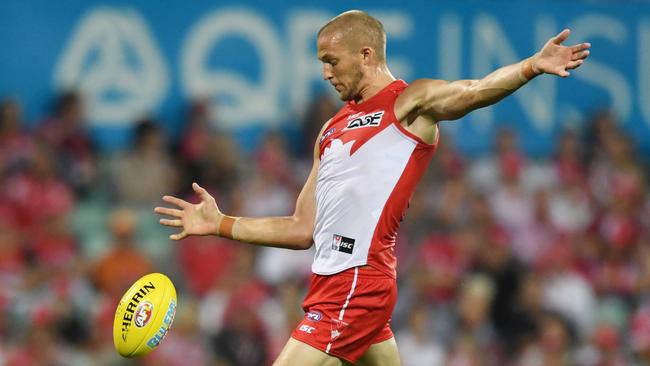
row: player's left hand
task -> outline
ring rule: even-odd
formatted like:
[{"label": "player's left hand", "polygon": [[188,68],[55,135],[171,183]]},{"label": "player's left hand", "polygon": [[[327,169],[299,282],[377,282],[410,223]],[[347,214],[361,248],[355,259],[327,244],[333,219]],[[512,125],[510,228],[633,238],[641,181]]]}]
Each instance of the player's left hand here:
[{"label": "player's left hand", "polygon": [[164,196],[162,200],[175,205],[179,208],[156,207],[153,211],[159,214],[173,217],[173,219],[160,219],[161,224],[167,226],[181,228],[182,232],[170,235],[171,240],[180,240],[191,235],[218,235],[218,228],[223,216],[216,203],[214,197],[196,183],[192,183],[192,187],[195,192],[201,199],[201,203],[193,204],[179,198],[171,196]]},{"label": "player's left hand", "polygon": [[567,71],[578,68],[590,54],[589,48],[591,47],[591,43],[583,43],[571,46],[565,46],[561,44],[570,36],[570,29],[565,29],[556,36],[550,39],[544,46],[539,53],[534,56],[532,65],[533,69],[536,73],[545,73],[557,75],[561,77],[567,77],[571,74]]}]

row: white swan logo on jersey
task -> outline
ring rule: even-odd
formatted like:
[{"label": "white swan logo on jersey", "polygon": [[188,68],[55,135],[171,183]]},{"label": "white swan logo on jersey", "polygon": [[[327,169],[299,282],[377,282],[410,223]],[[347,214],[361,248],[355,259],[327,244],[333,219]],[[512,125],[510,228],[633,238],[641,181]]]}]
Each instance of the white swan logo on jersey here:
[{"label": "white swan logo on jersey", "polygon": [[345,237],[340,235],[334,234],[333,237],[332,249],[338,251],[350,254],[352,253],[354,247],[355,239]]},{"label": "white swan logo on jersey", "polygon": [[345,129],[347,130],[366,127],[375,127],[379,126],[382,118],[384,114],[384,111],[380,111],[369,114],[364,115],[353,119],[349,121],[347,126]]}]

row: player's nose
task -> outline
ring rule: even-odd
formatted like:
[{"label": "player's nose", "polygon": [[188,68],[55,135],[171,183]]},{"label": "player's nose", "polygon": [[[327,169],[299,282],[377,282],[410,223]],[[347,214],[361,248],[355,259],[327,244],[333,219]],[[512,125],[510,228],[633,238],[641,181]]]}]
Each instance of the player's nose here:
[{"label": "player's nose", "polygon": [[325,80],[329,80],[334,77],[329,66],[327,65],[323,65],[323,79]]}]

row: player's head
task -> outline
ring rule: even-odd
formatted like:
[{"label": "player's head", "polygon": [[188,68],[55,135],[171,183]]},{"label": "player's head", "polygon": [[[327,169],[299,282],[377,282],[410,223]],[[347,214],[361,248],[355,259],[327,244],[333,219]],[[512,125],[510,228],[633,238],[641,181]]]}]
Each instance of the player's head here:
[{"label": "player's head", "polygon": [[364,12],[355,10],[342,13],[331,20],[321,28],[318,34],[317,45],[318,58],[323,62],[323,78],[329,81],[336,89],[342,100],[351,100],[356,98],[359,94],[364,78],[374,73],[379,67],[385,67],[386,61],[385,51],[386,47],[386,34],[382,24],[378,20]]}]

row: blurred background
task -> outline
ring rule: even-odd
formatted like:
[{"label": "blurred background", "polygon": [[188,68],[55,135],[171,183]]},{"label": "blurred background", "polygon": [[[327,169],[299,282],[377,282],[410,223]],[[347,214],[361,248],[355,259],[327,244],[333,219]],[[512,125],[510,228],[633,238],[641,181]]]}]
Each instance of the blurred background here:
[{"label": "blurred background", "polygon": [[[291,215],[299,191],[309,172],[313,142],[322,125],[341,105],[321,77],[321,66],[315,56],[315,34],[327,20],[351,6],[342,0],[318,4],[297,0],[277,2],[85,1],[8,0],[0,4],[0,276],[0,365],[189,365],[250,366],[270,364],[303,315],[300,306],[308,282],[313,252],[258,248],[218,238],[191,238],[172,243],[152,210],[166,193],[197,201],[189,186],[194,180],[210,190],[224,212],[237,216]],[[452,79],[481,77],[497,67],[531,55],[549,38],[567,26],[573,30],[569,43],[592,42],[591,58],[567,80],[542,76],[499,104],[476,112],[459,121],[443,123],[439,148],[410,205],[398,239],[399,300],[392,323],[404,365],[650,365],[650,196],[648,188],[650,141],[650,3],[639,1],[503,1],[464,1],[354,2],[354,6],[380,18],[388,33],[388,63],[395,75],[407,81],[422,77]],[[121,359],[112,348],[112,320],[117,301],[134,280],[153,270],[169,274],[180,293],[175,325],[159,349],[141,360]]]}]

